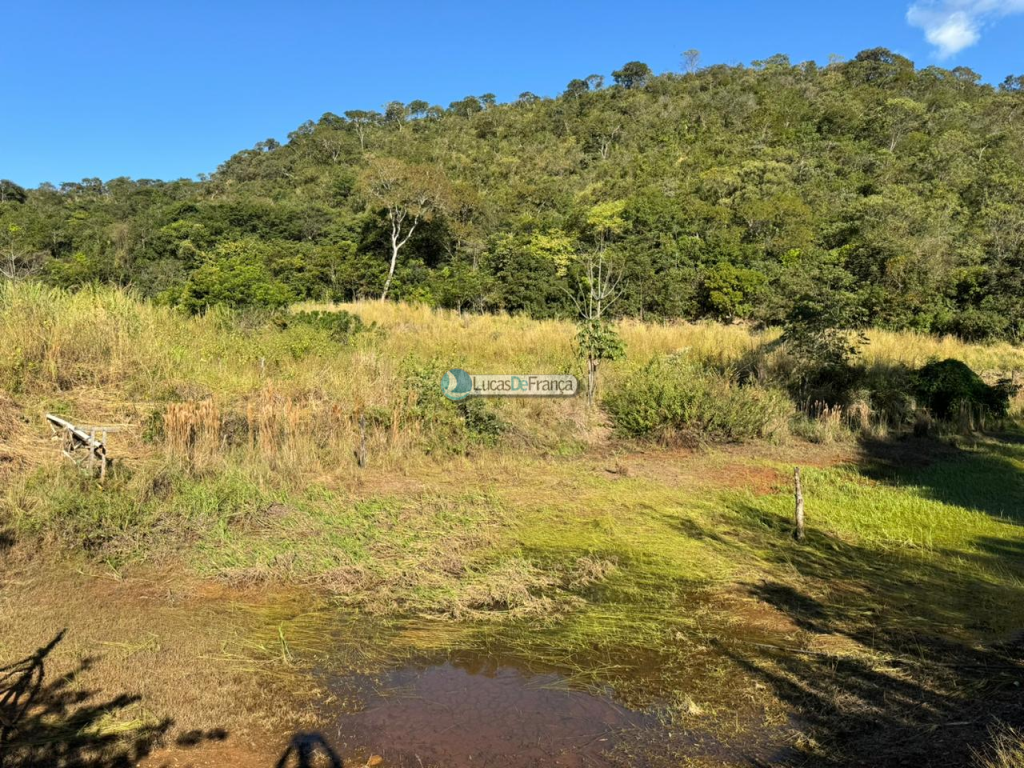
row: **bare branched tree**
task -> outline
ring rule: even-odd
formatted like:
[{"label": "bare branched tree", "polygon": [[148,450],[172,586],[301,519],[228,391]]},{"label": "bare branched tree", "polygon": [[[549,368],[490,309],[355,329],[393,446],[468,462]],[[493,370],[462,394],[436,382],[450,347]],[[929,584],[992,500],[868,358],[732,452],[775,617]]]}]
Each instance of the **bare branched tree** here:
[{"label": "bare branched tree", "polygon": [[683,52],[682,57],[684,70],[687,74],[694,75],[700,70],[700,61],[701,55],[699,50],[695,49],[689,49]]},{"label": "bare branched tree", "polygon": [[439,171],[431,166],[411,165],[394,158],[372,158],[361,178],[361,188],[371,207],[384,209],[390,241],[390,266],[381,297],[382,301],[386,300],[394,275],[400,251],[408,242],[421,222],[429,221],[446,210],[449,197],[447,182]]},{"label": "bare branched tree", "polygon": [[576,294],[570,293],[579,317],[577,340],[580,356],[586,359],[588,382],[587,396],[589,407],[594,405],[598,385],[598,373],[601,360],[618,358],[623,352],[621,340],[606,318],[616,301],[620,298],[623,270],[611,256],[608,247],[613,238],[625,229],[626,225],[621,216],[624,204],[618,201],[593,207],[588,214],[587,219],[594,245],[578,257],[578,282]]}]

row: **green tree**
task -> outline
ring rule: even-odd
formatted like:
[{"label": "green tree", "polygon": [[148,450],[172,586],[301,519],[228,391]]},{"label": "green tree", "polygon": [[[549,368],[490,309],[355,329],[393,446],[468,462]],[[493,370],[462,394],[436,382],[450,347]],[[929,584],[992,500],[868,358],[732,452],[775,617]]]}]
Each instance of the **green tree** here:
[{"label": "green tree", "polygon": [[620,357],[624,351],[622,342],[610,321],[611,310],[621,296],[622,265],[609,250],[609,246],[627,229],[629,223],[624,219],[625,201],[616,200],[595,205],[587,211],[584,219],[585,231],[589,244],[577,257],[575,275],[576,291],[571,296],[578,313],[576,345],[579,354],[586,364],[588,383],[587,391],[588,405],[592,407],[595,401],[599,382],[598,375],[601,361]]},{"label": "green tree", "polygon": [[191,273],[179,296],[171,296],[188,312],[193,314],[202,313],[215,304],[238,309],[256,307],[275,308],[283,306],[296,299],[293,293],[281,280],[275,279],[267,265],[268,248],[254,239],[222,243],[210,253],[203,256],[200,266]]},{"label": "green tree", "polygon": [[703,273],[701,281],[700,297],[703,311],[707,314],[724,321],[748,317],[753,309],[755,300],[764,289],[767,282],[766,276],[758,271],[737,266],[726,261],[715,265]]},{"label": "green tree", "polygon": [[435,216],[443,215],[449,200],[449,191],[447,180],[434,166],[410,165],[395,158],[375,157],[370,159],[360,179],[360,188],[370,207],[378,210],[383,209],[390,246],[390,257],[388,274],[382,290],[381,301],[386,300],[395,272],[400,252],[406,245],[421,223],[431,221]]},{"label": "green tree", "polygon": [[625,64],[621,69],[617,70],[612,73],[613,78],[616,84],[626,89],[641,88],[650,81],[652,74],[650,67],[645,63],[637,61],[633,61]]},{"label": "green tree", "polygon": [[383,118],[378,112],[363,110],[350,110],[345,112],[345,116],[354,127],[357,135],[359,139],[360,149],[365,150],[370,127],[380,123]]}]

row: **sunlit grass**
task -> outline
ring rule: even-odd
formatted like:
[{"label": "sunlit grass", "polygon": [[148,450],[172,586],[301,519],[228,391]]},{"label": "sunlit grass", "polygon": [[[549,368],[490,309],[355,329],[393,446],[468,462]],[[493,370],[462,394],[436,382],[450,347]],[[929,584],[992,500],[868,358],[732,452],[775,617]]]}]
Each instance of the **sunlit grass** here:
[{"label": "sunlit grass", "polygon": [[[263,608],[254,632],[224,646],[224,659],[271,674],[333,646],[334,632],[360,634],[366,667],[461,649],[507,653],[558,669],[579,684],[613,684],[630,702],[649,703],[659,697],[708,712],[770,703],[719,647],[746,637],[804,649],[815,630],[757,602],[777,626],[757,629],[745,613],[763,584],[782,585],[823,606],[829,633],[843,635],[843,653],[888,659],[902,649],[872,645],[870,632],[935,634],[972,642],[1004,637],[1024,623],[1024,525],[1024,446],[1010,439],[976,439],[952,447],[923,442],[914,461],[872,456],[870,442],[858,449],[845,428],[816,446],[793,439],[689,453],[649,444],[610,441],[600,413],[588,413],[584,399],[493,403],[502,431],[469,438],[452,405],[419,400],[451,365],[475,371],[577,371],[572,323],[436,311],[420,306],[366,302],[335,307],[357,314],[368,328],[342,344],[316,329],[294,324],[285,329],[215,313],[192,319],[109,288],[70,294],[27,285],[0,289],[0,446],[23,461],[4,478],[0,522],[28,542],[46,542],[105,562],[115,574],[145,562],[176,562],[202,577],[239,585],[300,587],[317,596],[315,604]],[[779,335],[733,325],[621,322],[628,358],[606,364],[607,385],[654,355],[682,353],[722,370],[735,366]],[[979,346],[925,336],[874,331],[862,357],[871,365],[920,364],[933,357],[957,357],[983,373],[1022,368],[1024,353],[1008,345]],[[128,427],[111,437],[111,450],[120,461],[102,486],[61,463],[40,415],[54,409],[88,422],[115,421]],[[210,400],[221,421],[197,438],[183,409],[176,449],[153,425],[167,404]],[[803,545],[792,538],[792,464],[802,464],[809,533]],[[360,470],[353,457],[360,413],[369,415],[369,466]]]}]

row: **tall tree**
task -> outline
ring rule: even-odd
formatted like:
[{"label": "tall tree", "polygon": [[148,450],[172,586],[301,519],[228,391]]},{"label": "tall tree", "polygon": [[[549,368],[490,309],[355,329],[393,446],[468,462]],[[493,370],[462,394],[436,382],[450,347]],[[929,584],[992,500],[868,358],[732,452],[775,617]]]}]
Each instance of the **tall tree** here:
[{"label": "tall tree", "polygon": [[613,72],[612,75],[617,85],[627,89],[639,88],[647,84],[652,76],[652,72],[649,66],[643,62],[635,61],[627,63],[619,70]]},{"label": "tall tree", "polygon": [[382,117],[377,111],[355,110],[349,110],[344,113],[346,118],[354,125],[360,142],[360,148],[365,150],[369,127],[380,122]]},{"label": "tall tree", "polygon": [[589,243],[578,257],[576,268],[576,293],[571,296],[578,313],[577,346],[581,357],[586,361],[588,381],[588,405],[593,406],[596,397],[600,362],[606,359],[614,359],[623,353],[622,343],[608,319],[611,310],[622,294],[620,287],[623,271],[615,254],[609,252],[609,246],[629,226],[622,216],[625,206],[624,200],[594,205],[585,215],[585,236]]},{"label": "tall tree", "polygon": [[685,73],[692,75],[697,73],[700,68],[700,59],[701,55],[699,50],[695,49],[688,49],[682,53],[683,66]]},{"label": "tall tree", "polygon": [[360,179],[360,187],[371,208],[384,209],[390,243],[390,260],[388,273],[381,296],[382,301],[386,299],[392,283],[401,249],[406,245],[421,223],[429,221],[446,210],[449,197],[448,182],[436,167],[423,165],[412,165],[396,158],[384,157],[375,157],[370,159]]}]

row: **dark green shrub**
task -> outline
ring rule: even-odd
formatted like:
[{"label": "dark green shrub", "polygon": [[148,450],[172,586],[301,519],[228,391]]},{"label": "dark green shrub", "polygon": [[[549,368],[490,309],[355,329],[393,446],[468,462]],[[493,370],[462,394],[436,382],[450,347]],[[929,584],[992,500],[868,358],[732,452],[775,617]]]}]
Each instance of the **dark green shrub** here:
[{"label": "dark green shrub", "polygon": [[506,431],[507,426],[495,409],[479,398],[468,398],[457,404],[458,410],[465,422],[466,428],[470,433],[486,442],[490,442]]},{"label": "dark green shrub", "polygon": [[938,332],[951,334],[969,342],[977,342],[995,338],[1005,338],[1009,332],[1011,320],[1006,313],[992,310],[968,308],[950,317],[948,321],[943,323],[936,323]]},{"label": "dark green shrub", "polygon": [[325,331],[331,338],[340,343],[348,343],[352,336],[367,329],[359,316],[342,310],[328,312],[322,311],[303,311],[278,317],[277,324],[281,329],[287,328],[289,324],[300,324],[316,328]]},{"label": "dark green shrub", "polygon": [[256,308],[281,308],[297,298],[290,287],[272,274],[266,263],[267,246],[259,241],[245,240],[234,242],[221,243],[212,253],[204,255],[198,267],[192,271],[184,285],[170,289],[162,299],[180,306],[190,314],[204,313],[212,306],[221,305],[235,309]]},{"label": "dark green shrub", "polygon": [[903,365],[876,363],[866,368],[861,391],[853,393],[856,399],[868,402],[875,420],[887,426],[896,427],[912,423],[915,418],[914,371]]},{"label": "dark green shrub", "polygon": [[721,262],[702,273],[698,295],[702,312],[707,315],[723,321],[729,321],[737,317],[748,317],[753,309],[753,303],[763,291],[767,281],[764,274],[754,270],[736,266],[728,262]]},{"label": "dark green shrub", "polygon": [[844,362],[829,362],[818,365],[801,359],[794,368],[794,378],[790,381],[788,389],[804,408],[815,402],[826,403],[833,406],[849,404],[856,390],[865,387],[865,367]]},{"label": "dark green shrub", "polygon": [[456,403],[448,400],[443,396],[440,384],[444,372],[439,363],[424,363],[407,358],[403,363],[406,387],[412,393],[403,410],[402,424],[422,430],[425,450],[429,453],[439,452],[466,456],[475,446],[491,444],[508,429],[493,404],[472,397]]},{"label": "dark green shrub", "polygon": [[1006,416],[1010,399],[1019,388],[1004,380],[993,386],[986,384],[974,371],[961,361],[953,359],[930,362],[915,373],[913,379],[914,391],[921,405],[929,409],[934,416],[941,419],[949,419],[962,407],[999,417]]},{"label": "dark green shrub", "polygon": [[774,436],[784,429],[794,406],[780,390],[750,385],[741,387],[729,377],[678,357],[655,359],[621,379],[603,399],[603,405],[611,419],[615,430],[620,436],[669,440],[680,438],[690,441],[737,441]]}]

